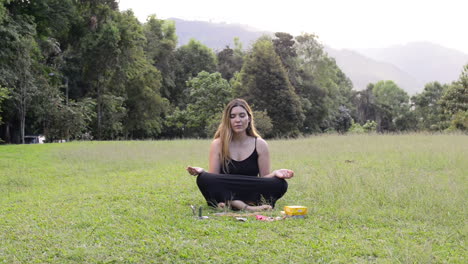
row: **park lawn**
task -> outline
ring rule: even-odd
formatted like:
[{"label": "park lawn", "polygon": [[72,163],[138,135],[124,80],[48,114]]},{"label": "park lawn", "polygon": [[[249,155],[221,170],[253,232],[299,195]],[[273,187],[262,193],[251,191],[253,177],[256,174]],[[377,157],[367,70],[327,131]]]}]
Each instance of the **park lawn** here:
[{"label": "park lawn", "polygon": [[[196,178],[188,175],[184,170],[187,165],[206,167],[210,140],[87,142],[35,145],[0,145],[0,263],[175,263],[179,262],[210,263],[467,263],[466,237],[467,233],[468,139],[467,135],[449,135],[409,134],[405,135],[326,135],[290,140],[269,140],[273,168],[291,168],[297,175],[289,181],[289,190],[277,204],[276,210],[264,214],[278,217],[284,205],[301,205],[309,207],[307,219],[288,219],[272,222],[259,221],[250,216],[245,223],[230,217],[214,216],[215,210],[208,208],[196,185]],[[209,219],[199,220],[192,216],[191,205],[204,206],[204,213]]]}]

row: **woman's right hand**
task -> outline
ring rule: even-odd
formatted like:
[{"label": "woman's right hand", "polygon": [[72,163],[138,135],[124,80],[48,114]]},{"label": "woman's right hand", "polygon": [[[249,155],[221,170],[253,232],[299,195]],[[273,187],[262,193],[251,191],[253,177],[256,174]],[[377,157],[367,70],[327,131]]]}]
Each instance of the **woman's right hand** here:
[{"label": "woman's right hand", "polygon": [[198,167],[194,167],[188,166],[186,169],[189,173],[190,174],[194,176],[196,176],[200,174],[205,171],[203,168]]},{"label": "woman's right hand", "polygon": [[294,172],[292,170],[286,169],[284,169],[274,170],[273,174],[275,177],[285,179],[289,179],[293,177],[294,176]]}]

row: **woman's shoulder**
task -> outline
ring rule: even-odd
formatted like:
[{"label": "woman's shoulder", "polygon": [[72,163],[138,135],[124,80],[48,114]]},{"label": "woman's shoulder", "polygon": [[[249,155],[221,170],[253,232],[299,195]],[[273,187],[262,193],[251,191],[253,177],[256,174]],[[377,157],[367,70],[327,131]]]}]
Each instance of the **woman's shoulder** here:
[{"label": "woman's shoulder", "polygon": [[257,152],[260,153],[265,153],[263,152],[268,151],[268,145],[266,141],[262,138],[261,137],[257,137],[256,144]]},{"label": "woman's shoulder", "polygon": [[211,144],[211,148],[221,148],[221,139],[219,138],[217,138],[213,140]]}]

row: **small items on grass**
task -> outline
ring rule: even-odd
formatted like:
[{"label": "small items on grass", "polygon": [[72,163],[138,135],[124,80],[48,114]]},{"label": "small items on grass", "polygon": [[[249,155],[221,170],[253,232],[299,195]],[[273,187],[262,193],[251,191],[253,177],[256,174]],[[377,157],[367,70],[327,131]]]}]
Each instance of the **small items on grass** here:
[{"label": "small items on grass", "polygon": [[206,216],[203,216],[202,207],[203,206],[200,206],[198,211],[198,215],[197,217],[196,210],[196,206],[192,205],[190,205],[190,207],[192,211],[194,217],[196,217],[201,220],[203,219],[207,219],[210,217]]},{"label": "small items on grass", "polygon": [[[294,218],[292,219],[300,218],[302,219],[306,217],[307,211],[307,207],[299,206],[285,206],[285,211],[281,211],[281,216],[274,217],[272,216],[266,216],[261,214],[261,212],[238,213],[230,212],[224,212],[214,213],[214,216],[234,217],[237,221],[246,222],[249,216],[255,216],[256,220],[269,222],[283,220],[287,218]],[[198,216],[197,213],[197,207],[193,205],[190,205],[193,215],[199,219],[209,219],[209,216],[203,216],[203,211],[202,206],[198,207]]]}]

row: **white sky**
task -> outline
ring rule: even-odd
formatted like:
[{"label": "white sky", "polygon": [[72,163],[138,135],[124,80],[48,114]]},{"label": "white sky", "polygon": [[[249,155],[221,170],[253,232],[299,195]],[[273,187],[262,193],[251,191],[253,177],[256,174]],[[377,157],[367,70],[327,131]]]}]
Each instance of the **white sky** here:
[{"label": "white sky", "polygon": [[120,0],[120,10],[132,9],[141,22],[145,22],[148,15],[154,14],[161,19],[166,19],[172,17],[188,20],[196,20],[245,24],[257,29],[275,32],[281,31],[296,35],[304,32],[318,34],[320,42],[335,48],[364,48],[385,47],[396,44],[404,44],[414,41],[428,41],[468,53],[468,0],[292,0],[154,0]]}]

